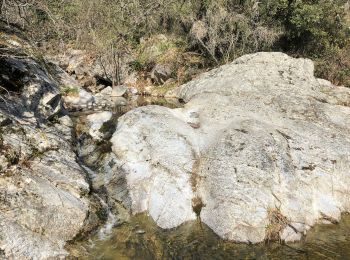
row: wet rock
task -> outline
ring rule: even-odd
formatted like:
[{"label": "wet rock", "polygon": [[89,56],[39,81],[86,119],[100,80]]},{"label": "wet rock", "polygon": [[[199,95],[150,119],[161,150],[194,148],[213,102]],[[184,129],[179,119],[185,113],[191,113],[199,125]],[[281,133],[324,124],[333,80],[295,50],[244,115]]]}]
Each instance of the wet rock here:
[{"label": "wet rock", "polygon": [[[350,212],[349,174],[350,160],[350,124],[349,89],[338,87],[315,78],[313,63],[306,59],[295,59],[281,53],[258,53],[244,56],[229,64],[208,72],[177,89],[173,94],[187,103],[182,109],[172,109],[156,106],[141,107],[131,111],[119,119],[117,128],[111,140],[115,166],[109,170],[109,184],[108,195],[115,196],[117,188],[114,184],[116,178],[126,181],[123,191],[126,196],[119,200],[134,213],[146,211],[161,228],[174,228],[186,221],[196,219],[196,212],[200,214],[200,219],[223,238],[243,242],[261,242],[267,237],[294,240],[316,223],[325,219],[339,220],[341,212]],[[293,223],[305,223],[297,228],[298,232],[293,236],[290,229]],[[274,221],[268,212],[276,212]]]},{"label": "wet rock", "polygon": [[303,232],[300,232],[300,230],[305,230],[305,228],[302,224],[298,223],[293,223],[293,225],[288,226],[285,228],[280,236],[281,239],[286,242],[293,242],[301,240],[302,236],[303,236]]}]

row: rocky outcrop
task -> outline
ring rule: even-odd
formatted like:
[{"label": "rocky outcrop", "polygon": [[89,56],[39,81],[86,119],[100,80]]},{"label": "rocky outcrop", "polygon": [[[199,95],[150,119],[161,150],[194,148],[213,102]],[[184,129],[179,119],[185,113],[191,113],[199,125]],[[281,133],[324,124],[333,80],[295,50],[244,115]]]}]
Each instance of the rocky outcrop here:
[{"label": "rocky outcrop", "polygon": [[[85,172],[78,163],[73,149],[72,122],[63,109],[61,95],[60,84],[52,74],[52,67],[42,59],[35,57],[35,50],[29,44],[25,44],[15,35],[0,33],[1,43],[5,47],[1,48],[0,69],[0,217],[0,259],[60,259],[68,256],[65,246],[67,242],[72,240],[81,233],[89,231],[97,225],[99,220],[91,202],[90,189]],[[14,38],[18,44],[14,45]]]},{"label": "rocky outcrop", "polygon": [[[89,202],[88,198],[89,186],[85,178],[85,174],[75,160],[75,155],[70,148],[71,130],[70,126],[60,124],[56,127],[43,126],[39,128],[35,128],[35,116],[25,118],[26,124],[20,123],[23,119],[11,117],[14,122],[1,129],[1,148],[0,159],[2,168],[0,174],[0,248],[8,258],[21,259],[41,259],[68,256],[64,248],[66,241],[72,240],[84,227],[89,213]],[[71,123],[69,118],[61,118],[62,122]]]},{"label": "rocky outcrop", "polygon": [[157,85],[163,84],[171,77],[172,69],[171,67],[163,64],[156,64],[154,68],[152,69],[151,74],[151,78]]},{"label": "rocky outcrop", "polygon": [[80,50],[76,50],[68,49],[58,55],[50,57],[50,61],[51,60],[69,74],[82,86],[89,88],[90,86],[97,85],[101,82],[103,82],[103,85],[112,85],[105,77],[103,69],[100,62],[96,58],[84,51]]},{"label": "rocky outcrop", "polygon": [[34,111],[37,117],[44,119],[54,116],[61,112],[62,106],[59,89],[55,82],[48,76],[46,72],[37,61],[24,54],[20,59],[6,54],[0,57],[1,80],[0,81],[1,86],[11,92],[20,93],[21,97],[26,109]]},{"label": "rocky outcrop", "polygon": [[184,100],[186,104],[184,108],[172,109],[156,106],[140,107],[129,112],[119,119],[117,128],[111,140],[114,155],[106,162],[108,190],[109,196],[122,203],[134,213],[147,211],[160,227],[173,228],[186,221],[199,218],[223,238],[243,242],[258,242],[268,239],[296,240],[318,221],[334,222],[339,219],[341,212],[350,212],[350,126],[349,89],[333,86],[329,82],[315,78],[313,62],[306,59],[295,59],[281,53],[258,53],[241,57],[232,63],[206,73],[170,94]]}]

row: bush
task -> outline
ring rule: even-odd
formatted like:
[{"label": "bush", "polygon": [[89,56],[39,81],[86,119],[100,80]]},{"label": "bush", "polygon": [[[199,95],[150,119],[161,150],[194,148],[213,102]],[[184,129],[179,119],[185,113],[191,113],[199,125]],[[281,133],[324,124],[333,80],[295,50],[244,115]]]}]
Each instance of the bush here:
[{"label": "bush", "polygon": [[62,95],[67,96],[78,96],[79,94],[79,88],[77,87],[70,86],[67,86],[63,87],[62,91]]},{"label": "bush", "polygon": [[[122,57],[133,53],[137,59],[131,63],[133,68],[142,71],[156,62],[162,62],[160,57],[176,59],[187,52],[194,52],[205,58],[204,66],[212,66],[228,62],[244,54],[260,51],[283,51],[295,56],[309,57],[316,61],[318,75],[334,81],[335,83],[349,85],[349,77],[348,66],[350,13],[348,0],[198,0],[135,0],[131,1],[127,0],[42,0],[32,1],[26,0],[31,3],[16,16],[15,7],[10,5],[2,9],[1,18],[6,19],[11,14],[11,21],[23,24],[31,34],[35,41],[49,41],[51,46],[59,44],[69,44],[76,48],[81,48],[96,52],[111,63],[115,62],[115,56]],[[154,57],[149,52],[147,44],[153,44],[162,53]],[[151,40],[162,34],[172,40],[164,43]],[[173,39],[179,39],[180,45]],[[8,3],[19,1],[7,0]]]},{"label": "bush", "polygon": [[350,46],[345,46],[347,47],[341,48],[337,47],[332,50],[328,55],[321,58],[315,59],[316,65],[316,76],[327,79],[337,85],[343,85],[350,88]]},{"label": "bush", "polygon": [[[203,52],[208,54],[211,59],[217,63],[226,62],[244,54],[259,51],[270,50],[279,36],[279,28],[267,28],[265,21],[259,15],[259,7],[257,2],[253,1],[250,4],[243,1],[206,1],[206,9],[202,16],[201,20],[194,23],[192,27],[192,35],[195,41],[203,50]],[[245,2],[242,4],[238,3]]]},{"label": "bush", "polygon": [[263,15],[270,24],[278,24],[283,27],[283,32],[278,43],[274,46],[292,55],[306,57],[313,59],[316,63],[316,76],[332,81],[335,84],[344,85],[350,87],[350,73],[349,69],[350,61],[350,20],[349,1],[343,0],[268,0],[261,7]]},{"label": "bush", "polygon": [[279,21],[284,27],[284,42],[282,46],[286,51],[294,51],[303,53],[309,56],[316,55],[322,56],[323,54],[327,54],[329,48],[333,48],[333,46],[343,47],[348,39],[347,34],[348,28],[345,18],[345,12],[344,8],[345,0],[287,0],[269,0],[270,4],[274,5],[274,9],[269,13],[272,15],[273,19]]}]

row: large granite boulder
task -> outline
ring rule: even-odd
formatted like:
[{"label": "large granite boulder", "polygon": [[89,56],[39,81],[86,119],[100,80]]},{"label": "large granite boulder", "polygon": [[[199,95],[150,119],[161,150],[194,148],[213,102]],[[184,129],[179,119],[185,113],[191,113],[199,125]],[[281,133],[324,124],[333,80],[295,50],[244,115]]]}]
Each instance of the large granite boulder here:
[{"label": "large granite boulder", "polygon": [[172,109],[156,106],[140,107],[129,112],[119,119],[117,128],[111,140],[114,159],[108,162],[108,190],[110,197],[120,201],[134,213],[147,211],[160,227],[172,228],[197,217],[225,239],[243,242],[258,242],[271,239],[296,240],[317,222],[337,222],[342,212],[350,212],[350,89],[334,86],[329,82],[315,78],[313,62],[306,59],[295,59],[281,53],[258,53],[241,57],[232,63],[206,73],[170,94],[186,101],[184,108]]}]

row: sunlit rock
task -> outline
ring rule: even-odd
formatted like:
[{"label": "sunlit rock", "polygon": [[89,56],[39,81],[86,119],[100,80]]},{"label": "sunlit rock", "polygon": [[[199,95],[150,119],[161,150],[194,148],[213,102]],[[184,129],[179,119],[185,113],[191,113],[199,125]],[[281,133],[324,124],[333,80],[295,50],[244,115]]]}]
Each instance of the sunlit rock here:
[{"label": "sunlit rock", "polygon": [[115,173],[125,175],[126,185],[131,202],[129,207],[133,213],[147,211],[160,227],[171,228],[198,217],[223,238],[242,242],[258,242],[268,239],[294,240],[316,223],[324,221],[334,222],[340,218],[340,213],[350,211],[350,124],[349,89],[334,86],[326,81],[315,78],[313,62],[306,59],[295,59],[281,53],[259,53],[244,56],[229,64],[208,72],[171,93],[186,102],[185,108],[173,110],[156,106],[142,107],[129,112],[121,118],[111,141],[118,166]]}]

